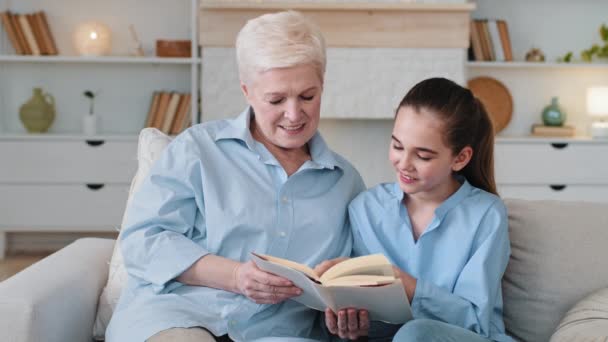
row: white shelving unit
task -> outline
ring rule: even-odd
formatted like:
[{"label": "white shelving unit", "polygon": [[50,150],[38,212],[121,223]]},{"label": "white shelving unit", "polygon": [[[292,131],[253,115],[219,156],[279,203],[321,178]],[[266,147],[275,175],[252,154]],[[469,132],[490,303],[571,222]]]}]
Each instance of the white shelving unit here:
[{"label": "white shelving unit", "polygon": [[[100,2],[69,0],[46,1],[34,0],[0,0],[0,11],[9,10],[16,13],[29,13],[45,10],[60,56],[17,56],[0,24],[0,156],[2,163],[0,170],[0,260],[4,255],[7,242],[17,241],[22,232],[83,232],[108,235],[119,227],[126,203],[130,182],[137,168],[137,137],[145,122],[154,91],[175,91],[192,93],[192,123],[199,123],[200,74],[201,62],[198,46],[198,0],[171,1],[167,0],[111,0]],[[79,23],[93,20],[103,22],[112,29],[112,49],[111,56],[93,57],[77,56],[71,46],[71,33]],[[31,97],[33,87],[39,87],[54,96],[56,111],[55,121],[46,134],[28,134],[19,119],[19,107]],[[190,39],[193,49],[191,58],[156,58],[154,48],[156,39]],[[88,111],[88,99],[83,96],[85,89],[97,92],[94,110],[101,120],[97,136],[85,136],[82,132],[82,118]],[[130,56],[132,45],[128,29],[133,24],[144,47],[145,57]],[[34,234],[29,243],[39,246],[54,245],[43,237]],[[13,238],[5,238],[8,232]]]},{"label": "white shelving unit", "polygon": [[[0,24],[0,140],[3,136],[28,135],[19,119],[19,107],[31,97],[32,88],[41,87],[55,98],[57,116],[47,135],[77,135],[81,133],[81,122],[83,114],[88,110],[87,99],[81,95],[84,90],[100,91],[95,101],[95,110],[101,120],[100,135],[136,135],[143,126],[147,115],[153,92],[159,90],[186,92],[192,93],[191,108],[191,123],[199,123],[200,73],[201,60],[198,47],[198,0],[171,1],[167,0],[151,0],[144,4],[135,0],[120,1],[112,0],[101,3],[79,2],[75,0],[62,0],[50,2],[34,0],[13,1],[0,0],[0,11],[8,10],[18,13],[29,13],[40,10],[45,11],[60,54],[56,56],[17,56]],[[79,23],[92,20],[106,23],[112,30],[113,49],[111,56],[91,57],[76,56],[71,42],[71,33]],[[154,47],[156,39],[190,39],[193,49],[192,58],[169,58],[155,57]],[[132,46],[128,26],[133,24],[143,45],[146,55],[142,57],[130,56]]]},{"label": "white shelving unit", "polygon": [[[515,62],[467,62],[467,77],[488,76],[499,80],[508,88],[512,96],[514,105],[511,123],[497,136],[495,148],[495,166],[498,191],[503,197],[604,202],[608,200],[608,140],[587,138],[590,119],[586,114],[586,89],[591,86],[608,85],[608,64],[598,62],[586,63],[577,60],[580,51],[599,41],[598,29],[601,24],[606,22],[605,14],[608,9],[608,2],[588,0],[566,1],[483,0],[478,2],[472,18],[494,18],[507,20]],[[530,131],[532,124],[541,122],[541,112],[554,96],[558,98],[561,106],[567,114],[567,124],[576,126],[578,137],[530,137]],[[538,48],[545,53],[546,62],[538,63],[522,61],[530,48]],[[573,63],[557,63],[557,58],[564,55],[571,50],[574,55]]]}]

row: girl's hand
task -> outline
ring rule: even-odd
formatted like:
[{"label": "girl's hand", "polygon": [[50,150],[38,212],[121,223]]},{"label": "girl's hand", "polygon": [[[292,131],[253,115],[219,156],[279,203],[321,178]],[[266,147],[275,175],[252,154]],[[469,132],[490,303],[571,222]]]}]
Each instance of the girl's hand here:
[{"label": "girl's hand", "polygon": [[319,276],[320,276],[330,268],[335,265],[339,263],[348,259],[350,258],[343,257],[341,258],[337,258],[323,261],[314,268],[315,273]]},{"label": "girl's hand", "polygon": [[393,265],[393,270],[396,278],[398,278],[401,280],[407,295],[410,304],[414,296],[417,283],[417,279],[413,277],[408,273],[403,271],[399,268]]},{"label": "girl's hand", "polygon": [[327,328],[332,334],[337,335],[341,338],[347,338],[351,340],[355,340],[361,336],[367,336],[369,329],[369,321],[368,312],[365,310],[358,310],[351,308],[338,311],[337,315],[330,309],[326,309],[325,314],[325,319]]},{"label": "girl's hand", "polygon": [[300,295],[303,292],[289,280],[264,271],[258,268],[252,260],[247,262],[242,263],[235,267],[234,272],[234,279],[236,292],[241,294],[258,304],[274,304],[279,303],[292,297]]}]

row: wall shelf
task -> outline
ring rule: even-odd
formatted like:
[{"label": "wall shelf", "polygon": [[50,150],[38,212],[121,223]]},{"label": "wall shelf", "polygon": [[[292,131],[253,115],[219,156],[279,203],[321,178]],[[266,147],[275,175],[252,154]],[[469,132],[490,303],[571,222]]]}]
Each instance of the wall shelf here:
[{"label": "wall shelf", "polygon": [[120,56],[87,57],[75,56],[32,56],[10,55],[0,55],[0,62],[31,63],[93,63],[136,64],[181,64],[188,65],[201,62],[201,58],[175,58],[153,57],[142,57]]},{"label": "wall shelf", "polygon": [[362,2],[326,1],[308,2],[272,1],[261,2],[259,1],[239,1],[235,0],[221,1],[203,1],[201,3],[201,9],[266,9],[277,10],[286,9],[309,10],[395,10],[422,11],[460,11],[469,12],[475,8],[475,4],[471,3],[456,3],[452,4],[440,3],[387,2],[381,3],[372,1]]},{"label": "wall shelf", "polygon": [[562,68],[566,69],[583,68],[587,68],[608,69],[608,63],[568,63],[546,62],[529,62],[518,61],[514,62],[467,62],[467,68],[484,68],[491,69],[489,68],[504,69],[543,69]]}]

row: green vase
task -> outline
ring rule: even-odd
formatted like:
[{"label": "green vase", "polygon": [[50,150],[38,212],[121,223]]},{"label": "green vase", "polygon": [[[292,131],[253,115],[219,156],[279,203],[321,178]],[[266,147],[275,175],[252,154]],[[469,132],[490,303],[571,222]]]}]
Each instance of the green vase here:
[{"label": "green vase", "polygon": [[29,133],[41,133],[46,132],[53,122],[55,117],[55,102],[53,97],[47,93],[43,93],[42,88],[34,88],[32,97],[25,103],[21,106],[19,112],[21,121]]},{"label": "green vase", "polygon": [[557,97],[552,97],[551,104],[545,107],[542,112],[542,120],[545,126],[561,126],[565,123],[566,119],[566,114],[560,106],[559,106]]}]

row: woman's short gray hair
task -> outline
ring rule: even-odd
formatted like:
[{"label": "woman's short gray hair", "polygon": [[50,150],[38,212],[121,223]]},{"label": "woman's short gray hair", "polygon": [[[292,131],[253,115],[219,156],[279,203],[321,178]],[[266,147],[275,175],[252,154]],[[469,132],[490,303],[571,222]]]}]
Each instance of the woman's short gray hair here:
[{"label": "woman's short gray hair", "polygon": [[247,84],[251,82],[256,73],[263,72],[271,69],[291,67],[306,64],[311,64],[316,68],[320,78],[323,82],[325,72],[326,60],[325,42],[319,27],[299,12],[293,11],[286,11],[276,13],[266,14],[248,21],[238,34],[236,42],[237,61],[241,82]]}]

